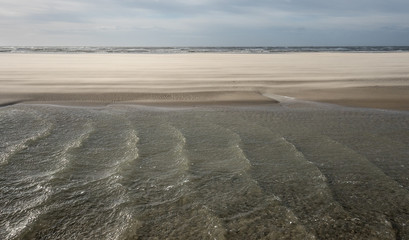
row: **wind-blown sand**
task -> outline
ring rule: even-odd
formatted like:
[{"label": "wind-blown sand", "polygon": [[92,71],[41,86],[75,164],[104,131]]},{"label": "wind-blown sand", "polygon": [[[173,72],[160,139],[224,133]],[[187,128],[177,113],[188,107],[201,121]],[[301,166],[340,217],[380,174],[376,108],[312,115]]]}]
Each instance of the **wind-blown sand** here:
[{"label": "wind-blown sand", "polygon": [[394,111],[341,107],[289,98],[284,96],[356,106],[409,110],[409,53],[303,53],[259,55],[229,54],[170,54],[166,55],[54,54],[0,54],[0,207],[0,239],[287,239],[409,239],[409,111]]},{"label": "wind-blown sand", "polygon": [[0,106],[22,102],[37,103],[84,104],[131,103],[146,104],[197,104],[224,103],[231,104],[273,103],[277,102],[263,95],[273,94],[289,96],[309,100],[327,102],[350,106],[409,110],[409,53],[287,53],[283,54],[0,54]]}]

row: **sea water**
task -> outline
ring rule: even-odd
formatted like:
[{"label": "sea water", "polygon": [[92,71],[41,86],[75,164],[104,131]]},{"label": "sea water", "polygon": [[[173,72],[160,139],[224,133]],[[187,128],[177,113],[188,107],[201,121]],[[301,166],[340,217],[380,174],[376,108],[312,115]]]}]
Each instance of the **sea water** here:
[{"label": "sea water", "polygon": [[102,53],[109,54],[113,53],[130,54],[158,54],[203,53],[228,53],[251,54],[268,54],[281,53],[304,52],[405,52],[409,51],[409,46],[333,46],[311,47],[306,46],[298,47],[268,47],[263,46],[259,47],[137,47],[133,46],[125,47],[103,46],[22,46],[0,46],[0,53],[59,53],[63,54],[68,53]]},{"label": "sea water", "polygon": [[0,239],[409,239],[409,112],[390,111],[328,106],[324,107],[301,105],[182,107],[151,107],[131,105],[114,105],[103,107],[77,107],[22,104],[0,108]]}]

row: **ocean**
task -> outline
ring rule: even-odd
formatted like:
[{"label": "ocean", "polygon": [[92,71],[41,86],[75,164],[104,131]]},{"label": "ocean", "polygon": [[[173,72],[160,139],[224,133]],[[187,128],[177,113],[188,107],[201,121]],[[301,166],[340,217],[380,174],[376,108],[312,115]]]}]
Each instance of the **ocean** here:
[{"label": "ocean", "polygon": [[287,103],[257,106],[160,107],[131,105],[110,105],[102,107],[75,107],[40,104],[19,104],[0,108],[0,239],[409,239],[409,112],[346,107],[297,101]]},{"label": "ocean", "polygon": [[305,47],[132,47],[88,46],[79,46],[75,47],[71,46],[67,47],[61,46],[0,46],[0,53],[58,53],[62,54],[79,53],[118,53],[122,54],[126,53],[135,54],[182,54],[191,53],[226,53],[249,54],[262,54],[281,53],[304,52],[409,52],[409,46],[339,46]]}]

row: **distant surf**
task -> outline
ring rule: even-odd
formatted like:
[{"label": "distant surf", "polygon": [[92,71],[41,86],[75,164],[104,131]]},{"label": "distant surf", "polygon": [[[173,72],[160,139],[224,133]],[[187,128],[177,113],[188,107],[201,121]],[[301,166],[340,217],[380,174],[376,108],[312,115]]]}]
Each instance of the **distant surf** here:
[{"label": "distant surf", "polygon": [[190,53],[221,53],[258,54],[303,52],[396,52],[409,51],[409,46],[319,46],[281,47],[128,47],[94,46],[15,46],[2,46],[0,49],[0,53],[107,53],[105,54],[114,53],[147,54],[167,54]]}]

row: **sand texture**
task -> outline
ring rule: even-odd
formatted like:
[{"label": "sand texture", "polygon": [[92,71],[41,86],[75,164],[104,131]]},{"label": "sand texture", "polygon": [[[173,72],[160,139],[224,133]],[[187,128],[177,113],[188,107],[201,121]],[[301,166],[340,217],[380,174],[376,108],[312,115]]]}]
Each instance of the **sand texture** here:
[{"label": "sand texture", "polygon": [[38,103],[43,102],[79,104],[139,103],[144,104],[185,103],[241,103],[273,103],[277,102],[264,96],[270,94],[289,96],[309,100],[333,103],[350,106],[384,108],[388,109],[409,110],[409,53],[298,53],[276,54],[0,54],[0,106],[22,102]]}]

